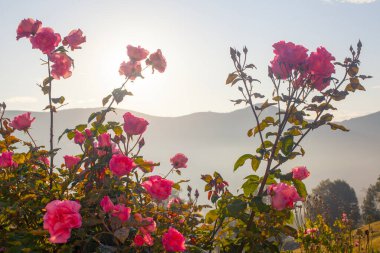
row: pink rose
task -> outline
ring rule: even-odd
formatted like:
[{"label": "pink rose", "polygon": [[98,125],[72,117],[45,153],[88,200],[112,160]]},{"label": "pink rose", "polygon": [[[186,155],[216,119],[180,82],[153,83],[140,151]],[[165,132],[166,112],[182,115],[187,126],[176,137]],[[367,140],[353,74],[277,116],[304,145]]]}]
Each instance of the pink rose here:
[{"label": "pink rose", "polygon": [[139,247],[143,246],[145,244],[143,236],[138,234],[138,235],[135,236],[133,242],[134,240],[134,244]]},{"label": "pink rose", "polygon": [[150,52],[145,49],[140,47],[141,46],[136,47],[129,45],[127,47],[127,54],[132,61],[139,61],[144,60],[148,55],[149,53]]},{"label": "pink rose", "polygon": [[49,157],[44,156],[40,156],[39,158],[38,156],[38,160],[42,162],[44,164],[46,165],[44,166],[50,166],[50,162],[48,158]]},{"label": "pink rose", "polygon": [[89,138],[92,137],[92,131],[89,129],[85,129],[86,136]]},{"label": "pink rose", "polygon": [[181,204],[181,200],[178,198],[173,198],[171,199],[170,199],[167,205],[167,208],[170,209],[172,208],[172,205],[177,206]]},{"label": "pink rose", "polygon": [[167,63],[165,58],[162,54],[161,50],[159,48],[156,52],[151,54],[147,63],[152,65],[153,69],[155,69],[161,73],[163,73],[165,70],[167,66]]},{"label": "pink rose", "polygon": [[141,63],[137,61],[137,62],[130,61],[126,63],[125,61],[123,62],[122,62],[119,69],[119,73],[120,75],[124,75],[130,79],[132,81],[136,79],[136,77],[141,76],[142,66],[141,68]]},{"label": "pink rose", "polygon": [[141,214],[139,213],[135,213],[134,215],[134,219],[138,222],[142,222],[143,219]]},{"label": "pink rose", "polygon": [[31,124],[35,119],[30,117],[31,113],[29,112],[17,116],[11,121],[10,126],[20,131],[23,130],[25,131],[26,130],[29,128],[30,128]]},{"label": "pink rose", "polygon": [[294,206],[294,202],[299,201],[301,200],[300,196],[299,196],[295,187],[281,182],[277,184],[273,184],[268,187],[268,194],[271,195],[271,199],[272,207],[275,209],[280,211],[286,208],[293,208]]},{"label": "pink rose", "polygon": [[83,34],[82,30],[78,29],[76,30],[72,30],[69,34],[68,36],[64,37],[63,41],[62,42],[63,45],[66,46],[68,45],[71,49],[72,51],[75,49],[81,49],[81,47],[79,45],[85,42],[86,42],[86,38]]},{"label": "pink rose", "polygon": [[145,244],[147,244],[149,246],[153,246],[154,242],[154,240],[152,236],[148,233],[144,234],[143,233],[143,237]]},{"label": "pink rose", "polygon": [[97,138],[99,143],[98,144],[99,146],[97,147],[110,147],[111,145],[111,137],[109,133],[102,133],[104,134],[100,134]]},{"label": "pink rose", "polygon": [[66,243],[71,235],[71,229],[81,227],[82,223],[82,219],[79,210],[81,207],[79,203],[75,201],[65,200],[61,201],[59,200],[55,200],[47,204],[46,208],[46,213],[43,218],[44,221],[43,228],[48,230],[50,234],[50,242],[55,243]]},{"label": "pink rose", "polygon": [[152,176],[146,181],[145,181],[141,184],[153,198],[160,200],[164,200],[168,198],[171,194],[172,190],[172,186],[175,182],[165,179],[164,179],[160,176]]},{"label": "pink rose", "polygon": [[81,158],[74,156],[70,156],[66,155],[65,157],[64,155],[65,166],[69,169],[74,169],[75,166],[80,162]]},{"label": "pink rose", "polygon": [[274,60],[271,61],[271,67],[274,77],[278,79],[287,79],[289,75],[290,76],[292,69],[287,66],[286,64],[279,62],[278,57],[279,56],[275,56]]},{"label": "pink rose", "polygon": [[170,159],[170,161],[172,165],[175,169],[183,168],[187,168],[186,162],[187,164],[188,159],[185,155],[181,153],[177,153],[175,156]]},{"label": "pink rose", "polygon": [[170,227],[167,232],[163,235],[162,240],[163,245],[165,250],[169,252],[182,252],[186,250],[185,243],[185,238],[180,232],[175,229],[171,227]]},{"label": "pink rose", "polygon": [[298,166],[300,167],[296,167],[292,169],[293,178],[299,180],[303,180],[307,178],[310,174],[311,173],[307,170],[306,166]]},{"label": "pink rose", "polygon": [[308,69],[311,75],[312,86],[319,91],[321,91],[328,87],[330,83],[329,79],[334,72],[335,74],[335,68],[332,62],[336,59],[323,47],[319,47],[316,52],[312,52],[309,57],[307,62],[308,64]]},{"label": "pink rose", "polygon": [[280,62],[290,67],[290,69],[293,69],[298,68],[296,67],[305,63],[308,56],[307,53],[308,50],[304,47],[300,45],[295,45],[295,44],[291,42],[280,41],[272,45],[274,49],[273,51],[278,58],[276,59]]},{"label": "pink rose", "polygon": [[114,209],[114,205],[109,197],[110,196],[104,196],[101,201],[100,204],[103,210],[103,211],[107,213],[113,211]]},{"label": "pink rose", "polygon": [[129,112],[128,112],[123,115],[124,121],[124,131],[129,135],[140,135],[144,133],[146,131],[147,127],[149,124],[144,118],[140,118],[135,116]]},{"label": "pink rose", "polygon": [[11,167],[15,164],[12,159],[13,153],[14,152],[6,152],[8,151],[1,153],[0,158],[0,168],[4,168]]},{"label": "pink rose", "polygon": [[74,141],[77,144],[83,144],[86,138],[83,133],[79,132],[80,131],[75,130]]},{"label": "pink rose", "polygon": [[115,205],[113,210],[112,212],[112,216],[118,217],[120,221],[124,222],[128,220],[130,217],[131,209],[129,207],[125,207],[125,205],[123,204],[117,204],[119,205]]},{"label": "pink rose", "polygon": [[139,228],[139,230],[142,234],[146,234],[151,233],[156,231],[156,223],[152,217],[148,217],[146,218],[142,218],[141,223],[145,224]]},{"label": "pink rose", "polygon": [[31,37],[30,40],[32,44],[32,48],[35,49],[40,49],[44,54],[48,54],[50,53],[57,47],[61,40],[61,36],[57,33],[56,32],[55,34],[53,29],[48,27],[43,27],[45,28],[40,28],[35,35],[35,36]]},{"label": "pink rose", "polygon": [[53,63],[51,67],[51,74],[53,78],[59,80],[61,76],[65,79],[71,76],[72,74],[71,70],[70,70],[72,66],[72,60],[69,56],[64,53],[54,53],[49,56],[50,61]]},{"label": "pink rose", "polygon": [[17,29],[17,35],[16,39],[18,40],[23,37],[29,38],[31,36],[35,35],[35,34],[38,30],[41,27],[42,23],[41,21],[32,19],[33,18],[29,18],[27,19],[23,19],[20,23]]},{"label": "pink rose", "polygon": [[117,175],[115,176],[121,177],[125,175],[128,175],[136,165],[132,159],[122,154],[116,154],[114,155],[113,155],[109,163],[109,167],[113,174]]}]

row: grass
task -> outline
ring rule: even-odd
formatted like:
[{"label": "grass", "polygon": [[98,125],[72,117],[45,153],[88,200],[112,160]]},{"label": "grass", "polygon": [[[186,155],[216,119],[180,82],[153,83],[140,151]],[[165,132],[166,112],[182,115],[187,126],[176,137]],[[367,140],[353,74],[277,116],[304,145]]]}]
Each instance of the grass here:
[{"label": "grass", "polygon": [[[363,226],[358,229],[361,229],[363,232],[369,229],[370,226],[372,232],[371,235],[372,242],[370,242],[374,253],[380,252],[380,221],[376,221],[378,222],[374,222],[368,225]],[[352,253],[361,253],[366,252],[363,248],[365,249],[365,245],[366,243],[364,240],[362,243],[362,249],[360,252],[357,246]],[[301,250],[299,249],[292,251],[294,253],[301,253]],[[357,230],[354,230],[353,233],[355,235]]]}]

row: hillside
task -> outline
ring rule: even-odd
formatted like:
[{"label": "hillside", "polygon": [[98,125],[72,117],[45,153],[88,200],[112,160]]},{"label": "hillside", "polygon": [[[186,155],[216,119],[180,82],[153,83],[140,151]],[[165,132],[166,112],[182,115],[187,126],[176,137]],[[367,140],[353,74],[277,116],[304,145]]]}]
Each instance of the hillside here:
[{"label": "hillside", "polygon": [[[161,162],[161,167],[156,169],[157,173],[165,174],[169,168],[169,158],[177,152],[182,152],[189,157],[188,168],[182,172],[185,178],[191,179],[191,185],[203,191],[203,184],[200,178],[200,174],[211,173],[215,170],[219,170],[225,179],[230,182],[231,189],[235,191],[243,178],[251,170],[242,168],[233,174],[233,164],[240,155],[251,152],[257,145],[256,140],[246,137],[247,130],[253,126],[254,122],[250,112],[247,108],[227,113],[202,112],[179,117],[157,117],[133,112],[137,115],[142,116],[149,121],[148,130],[145,135],[146,145],[143,150],[143,154],[147,159]],[[363,197],[365,188],[376,180],[380,173],[379,157],[380,151],[380,112],[342,122],[351,132],[332,131],[328,127],[324,127],[315,132],[310,133],[303,144],[306,154],[303,158],[295,159],[281,169],[287,171],[297,165],[307,165],[311,173],[311,177],[305,181],[309,189],[315,186],[323,179],[344,179],[354,187],[360,199]],[[66,129],[85,122],[91,112],[98,109],[71,109],[61,111],[55,116],[56,138]],[[48,143],[48,114],[44,112],[35,112],[31,114],[36,118],[31,131],[39,144]],[[79,153],[79,149],[65,138],[58,144],[61,149],[60,156]],[[117,114],[109,113],[108,120],[120,121],[126,110],[117,110]],[[7,111],[6,116],[11,118],[23,112],[17,111]]]}]

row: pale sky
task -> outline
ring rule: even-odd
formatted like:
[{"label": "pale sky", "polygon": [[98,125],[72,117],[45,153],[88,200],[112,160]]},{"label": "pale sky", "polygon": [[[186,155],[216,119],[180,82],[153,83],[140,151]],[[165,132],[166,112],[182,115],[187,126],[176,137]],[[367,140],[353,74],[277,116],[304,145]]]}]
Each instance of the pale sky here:
[{"label": "pale sky", "polygon": [[168,62],[167,72],[160,74],[146,73],[146,78],[127,87],[136,95],[121,103],[118,107],[160,116],[176,116],[202,111],[228,112],[239,108],[228,101],[238,97],[237,90],[224,85],[225,79],[233,67],[229,55],[229,46],[240,48],[245,45],[249,48],[249,58],[258,68],[256,75],[262,82],[260,90],[267,95],[271,94],[272,87],[267,77],[267,66],[273,57],[272,44],[280,40],[292,41],[297,44],[302,44],[311,51],[323,44],[337,59],[342,60],[349,53],[348,48],[360,38],[363,43],[361,74],[374,75],[373,79],[363,83],[368,92],[353,95],[338,105],[340,111],[338,120],[380,111],[380,32],[380,1],[368,0],[267,0],[258,1],[218,0],[211,1],[199,0],[136,1],[118,0],[99,1],[81,0],[49,1],[12,1],[0,0],[0,16],[2,27],[0,58],[0,102],[5,101],[10,109],[41,111],[47,103],[47,97],[43,96],[36,84],[46,77],[46,67],[40,65],[41,51],[31,49],[31,44],[25,39],[16,40],[16,27],[22,19],[29,17],[43,21],[43,26],[51,27],[63,37],[73,29],[81,28],[88,39],[83,48],[70,54],[76,60],[72,78],[54,82],[54,96],[64,95],[70,104],[64,108],[101,107],[101,99],[123,82],[123,77],[119,75],[118,68],[121,62],[127,60],[126,49],[127,44],[140,45],[152,52],[160,47]]}]

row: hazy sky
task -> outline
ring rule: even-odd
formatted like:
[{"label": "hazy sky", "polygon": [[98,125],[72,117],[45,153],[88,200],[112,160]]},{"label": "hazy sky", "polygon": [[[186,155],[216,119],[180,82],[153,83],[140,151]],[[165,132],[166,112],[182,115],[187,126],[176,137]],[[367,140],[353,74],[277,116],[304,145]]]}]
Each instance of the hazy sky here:
[{"label": "hazy sky", "polygon": [[208,1],[203,0],[133,1],[122,0],[94,1],[75,0],[55,1],[10,1],[0,0],[0,16],[2,27],[0,54],[1,83],[0,102],[5,100],[10,109],[23,109],[39,111],[47,104],[47,97],[43,96],[36,84],[46,77],[46,66],[41,66],[39,58],[43,56],[39,50],[32,50],[30,42],[24,39],[16,41],[16,29],[21,19],[30,17],[41,20],[44,26],[50,26],[64,37],[71,29],[82,28],[88,40],[81,49],[70,54],[75,60],[75,68],[71,78],[54,83],[54,96],[64,95],[69,103],[67,108],[100,106],[103,97],[123,82],[123,78],[118,74],[118,68],[121,62],[127,59],[126,44],[140,45],[152,51],[161,48],[169,64],[165,74],[146,74],[146,78],[128,86],[135,95],[118,106],[154,115],[169,116],[182,115],[200,111],[211,111],[224,112],[236,109],[229,100],[238,97],[236,90],[224,85],[227,74],[233,69],[229,56],[229,47],[248,46],[250,59],[258,66],[257,77],[262,80],[261,90],[270,95],[271,87],[267,77],[267,66],[272,57],[272,44],[280,40],[292,41],[304,45],[312,51],[322,44],[340,61],[348,54],[348,48],[360,38],[363,42],[362,65],[363,74],[374,75],[374,79],[364,82],[367,92],[354,95],[338,106],[340,110],[339,118],[348,118],[380,110],[380,62],[380,1],[362,0],[300,0],[224,1],[220,0]]}]

